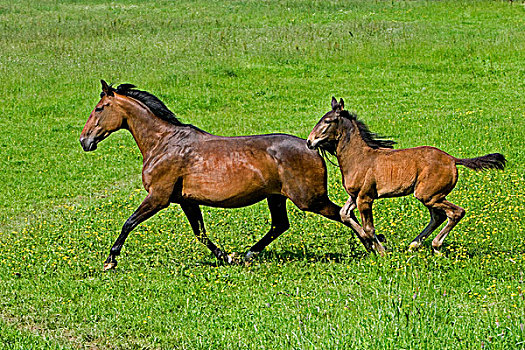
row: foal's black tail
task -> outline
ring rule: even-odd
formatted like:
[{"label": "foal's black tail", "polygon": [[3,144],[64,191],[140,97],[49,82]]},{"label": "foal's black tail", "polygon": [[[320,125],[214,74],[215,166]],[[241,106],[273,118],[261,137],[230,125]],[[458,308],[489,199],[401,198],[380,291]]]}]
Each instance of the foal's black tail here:
[{"label": "foal's black tail", "polygon": [[466,167],[477,171],[479,170],[496,169],[503,170],[507,161],[503,155],[499,153],[490,154],[483,156],[474,158],[462,159],[455,158],[456,164],[462,165]]}]

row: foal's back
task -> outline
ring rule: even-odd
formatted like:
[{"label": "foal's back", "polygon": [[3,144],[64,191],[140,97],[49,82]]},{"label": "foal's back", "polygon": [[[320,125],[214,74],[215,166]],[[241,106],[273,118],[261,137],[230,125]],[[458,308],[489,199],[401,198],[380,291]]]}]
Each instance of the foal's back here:
[{"label": "foal's back", "polygon": [[393,197],[408,195],[413,192],[418,199],[426,199],[426,193],[449,192],[453,189],[457,181],[457,169],[454,157],[437,148],[428,146],[421,146],[413,148],[393,150],[394,149],[381,149],[375,150],[376,156],[372,171],[368,173],[374,177],[378,198]]}]

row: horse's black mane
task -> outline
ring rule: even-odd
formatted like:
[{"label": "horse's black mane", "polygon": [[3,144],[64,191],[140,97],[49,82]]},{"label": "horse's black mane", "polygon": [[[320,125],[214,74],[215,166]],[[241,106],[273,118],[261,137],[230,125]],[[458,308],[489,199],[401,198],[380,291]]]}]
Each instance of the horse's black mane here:
[{"label": "horse's black mane", "polygon": [[[173,112],[169,110],[161,100],[152,94],[148,92],[140,90],[134,89],[136,85],[130,84],[120,84],[116,89],[111,86],[109,86],[112,92],[116,92],[118,94],[127,96],[135,99],[141,102],[145,105],[158,117],[172,124],[179,126],[185,125],[176,118]],[[102,92],[101,97],[106,93]]]},{"label": "horse's black mane", "polygon": [[341,116],[351,120],[355,121],[362,139],[366,142],[368,146],[374,149],[383,148],[387,148],[392,149],[396,143],[395,141],[386,139],[382,139],[385,137],[370,131],[367,125],[362,121],[357,119],[357,115],[355,113],[351,113],[345,110],[341,111]]}]

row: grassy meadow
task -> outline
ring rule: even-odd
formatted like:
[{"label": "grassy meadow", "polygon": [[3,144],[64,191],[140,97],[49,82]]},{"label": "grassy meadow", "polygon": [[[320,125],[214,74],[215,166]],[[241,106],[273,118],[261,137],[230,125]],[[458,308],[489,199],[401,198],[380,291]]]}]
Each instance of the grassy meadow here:
[{"label": "grassy meadow", "polygon": [[[257,1],[98,1],[18,1],[0,0],[0,319],[0,349],[525,349],[525,195],[525,6],[519,1]],[[320,117],[329,110],[331,96],[344,97],[346,108],[356,111],[372,130],[396,139],[398,148],[432,144],[461,159],[500,151],[509,161],[506,171],[477,173],[460,167],[460,180],[448,199],[468,210],[465,217],[449,236],[440,257],[431,253],[430,238],[418,253],[407,253],[408,244],[430,220],[427,210],[412,197],[375,201],[374,212],[377,232],[385,234],[391,251],[385,258],[367,255],[349,229],[288,204],[291,227],[249,266],[223,266],[196,240],[180,207],[173,205],[131,232],[115,271],[102,273],[102,265],[124,222],[146,195],[141,182],[141,155],[130,134],[122,130],[101,143],[97,151],[85,154],[77,141],[85,121],[99,99],[100,79],[115,83],[131,83],[158,96],[182,120],[217,135],[239,135],[281,132],[306,137]],[[210,238],[229,252],[243,253],[268,230],[271,221],[265,202],[236,210],[202,208]],[[329,194],[340,206],[346,201],[338,169],[329,164]]]}]

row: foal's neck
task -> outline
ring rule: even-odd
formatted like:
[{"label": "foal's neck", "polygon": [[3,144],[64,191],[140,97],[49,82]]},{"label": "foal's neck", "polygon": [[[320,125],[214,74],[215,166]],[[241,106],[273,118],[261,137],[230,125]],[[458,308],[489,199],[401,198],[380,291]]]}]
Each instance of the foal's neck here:
[{"label": "foal's neck", "polygon": [[362,162],[363,157],[369,156],[373,154],[375,150],[364,141],[357,125],[353,120],[344,119],[341,128],[341,132],[336,151],[338,161],[342,169],[355,167],[355,164],[358,164]]}]

